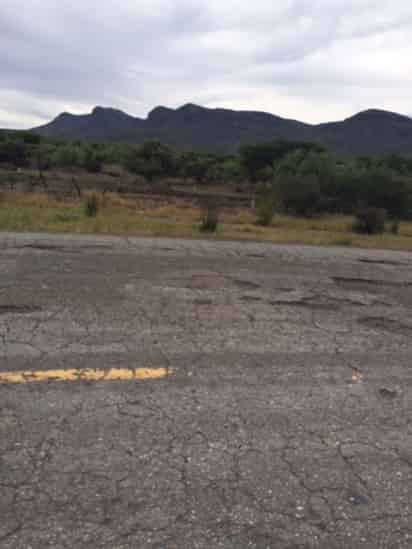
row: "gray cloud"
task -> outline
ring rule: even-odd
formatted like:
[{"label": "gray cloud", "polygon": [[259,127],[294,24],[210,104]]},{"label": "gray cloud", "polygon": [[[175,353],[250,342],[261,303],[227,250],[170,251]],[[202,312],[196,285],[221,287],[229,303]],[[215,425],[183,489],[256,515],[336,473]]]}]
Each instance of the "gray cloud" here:
[{"label": "gray cloud", "polygon": [[254,3],[241,0],[200,0],[195,4],[188,0],[84,0],[80,3],[65,0],[2,0],[0,7],[0,127],[27,127],[46,121],[62,111],[85,112],[97,104],[110,105],[140,116],[158,104],[176,106],[189,101],[206,105],[270,111],[285,116],[314,122],[343,117],[363,108],[378,107],[405,112],[411,112],[410,99],[412,84],[412,46],[409,39],[412,28],[412,5],[405,0],[263,0]]}]

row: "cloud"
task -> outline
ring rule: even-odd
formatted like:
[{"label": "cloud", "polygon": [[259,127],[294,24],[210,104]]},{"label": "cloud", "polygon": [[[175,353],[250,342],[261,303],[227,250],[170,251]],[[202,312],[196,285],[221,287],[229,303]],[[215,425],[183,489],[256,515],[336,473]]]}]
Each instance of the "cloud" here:
[{"label": "cloud", "polygon": [[343,117],[363,108],[378,107],[409,113],[412,82],[412,45],[409,38],[412,28],[412,5],[404,0],[263,0],[254,3],[243,0],[201,0],[195,3],[188,0],[84,0],[80,3],[64,0],[2,0],[0,7],[0,127],[28,127],[45,122],[62,111],[84,112],[99,104],[120,108],[138,116],[145,116],[150,109],[159,104],[175,107],[186,102],[195,102],[203,105],[270,111],[280,115],[314,122]]}]

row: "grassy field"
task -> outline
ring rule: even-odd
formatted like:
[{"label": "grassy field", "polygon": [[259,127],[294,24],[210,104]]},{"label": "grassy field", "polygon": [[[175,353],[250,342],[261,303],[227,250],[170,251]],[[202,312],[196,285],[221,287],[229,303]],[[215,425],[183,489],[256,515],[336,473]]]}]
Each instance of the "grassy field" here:
[{"label": "grassy field", "polygon": [[202,213],[200,209],[183,205],[157,204],[152,200],[128,200],[114,194],[107,194],[101,201],[101,206],[96,217],[86,217],[84,203],[77,201],[56,201],[42,194],[2,193],[0,200],[0,231],[42,231],[46,232],[162,236],[246,240],[313,245],[346,246],[406,250],[412,250],[412,222],[401,223],[398,236],[386,231],[383,235],[366,236],[356,234],[351,231],[352,218],[348,216],[332,215],[313,218],[299,218],[280,215],[275,215],[271,227],[260,227],[255,224],[256,215],[249,209],[228,209],[220,211],[218,231],[211,235],[203,233],[199,229]]}]

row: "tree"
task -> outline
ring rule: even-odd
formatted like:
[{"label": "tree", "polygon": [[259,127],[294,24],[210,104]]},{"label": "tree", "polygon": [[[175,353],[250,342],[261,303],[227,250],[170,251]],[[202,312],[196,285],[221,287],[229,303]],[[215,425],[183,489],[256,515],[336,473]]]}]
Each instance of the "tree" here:
[{"label": "tree", "polygon": [[239,152],[242,165],[252,181],[256,181],[261,178],[263,180],[272,175],[271,171],[274,165],[290,154],[296,151],[300,151],[300,154],[305,155],[312,151],[318,153],[324,150],[321,146],[315,144],[300,142],[277,141],[272,143],[263,143],[256,145],[248,145],[240,147]]},{"label": "tree", "polygon": [[179,175],[184,178],[193,178],[199,183],[204,181],[215,163],[215,161],[212,156],[198,153],[191,151],[182,152],[178,157],[178,167]]},{"label": "tree", "polygon": [[277,202],[282,205],[285,211],[298,215],[308,216],[313,214],[318,210],[321,198],[320,186],[318,177],[314,175],[299,176],[293,175],[278,175],[275,180],[274,185],[274,191]]},{"label": "tree", "polygon": [[9,139],[7,139],[0,143],[0,163],[2,162],[11,164],[16,167],[20,167],[25,165],[27,161],[28,155],[28,146],[24,142],[20,141],[16,141]]},{"label": "tree", "polygon": [[131,171],[139,174],[146,178],[150,182],[159,177],[166,176],[171,176],[175,174],[176,168],[176,163],[173,151],[168,147],[159,142],[158,140],[146,140],[141,146],[130,150],[125,159],[125,167]]},{"label": "tree", "polygon": [[51,145],[47,144],[41,144],[36,146],[32,155],[39,173],[39,179],[43,185],[47,186],[45,177],[44,172],[48,171],[52,165],[53,157],[55,151],[55,147]]},{"label": "tree", "polygon": [[71,144],[65,144],[57,148],[53,157],[53,162],[56,166],[67,169],[72,170],[80,165],[80,151],[78,147]]},{"label": "tree", "polygon": [[71,182],[76,192],[79,197],[81,196],[81,190],[76,180],[74,173],[75,168],[80,165],[80,154],[79,147],[71,144],[66,144],[68,145],[63,145],[57,148],[53,159],[55,164],[60,167],[68,170],[71,174]]},{"label": "tree", "polygon": [[387,170],[381,168],[376,169],[360,174],[357,195],[357,202],[360,206],[365,207],[381,209],[386,209],[389,215],[398,218],[409,214],[412,207],[412,201],[411,184],[408,178],[396,175]]},{"label": "tree", "polygon": [[101,153],[90,146],[87,146],[83,152],[82,165],[88,172],[93,173],[97,173],[101,172],[102,168],[103,160],[103,156]]},{"label": "tree", "polygon": [[240,157],[243,168],[253,183],[262,178],[264,179],[263,172],[268,166],[271,167],[277,157],[277,149],[275,145],[268,143],[270,144],[250,145],[242,146],[239,150]]},{"label": "tree", "polygon": [[380,159],[378,163],[380,167],[388,169],[397,174],[401,174],[403,175],[412,173],[412,159],[404,157],[400,155],[394,154],[389,154]]},{"label": "tree", "polygon": [[227,183],[235,183],[240,181],[245,178],[245,174],[242,166],[238,159],[234,158],[228,158],[218,162],[210,167],[206,175],[215,181]]},{"label": "tree", "polygon": [[30,145],[39,145],[43,142],[41,141],[43,140],[41,136],[31,132],[27,131],[21,131],[23,132],[18,132],[18,136],[25,144]]}]

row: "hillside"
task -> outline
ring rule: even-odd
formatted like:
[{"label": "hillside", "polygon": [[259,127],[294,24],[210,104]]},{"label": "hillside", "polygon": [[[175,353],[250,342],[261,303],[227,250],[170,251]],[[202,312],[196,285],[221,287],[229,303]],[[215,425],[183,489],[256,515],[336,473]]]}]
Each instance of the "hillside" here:
[{"label": "hillside", "polygon": [[105,142],[117,142],[140,143],[149,138],[158,138],[163,142],[177,148],[210,151],[235,152],[240,145],[280,139],[288,140],[311,141],[321,144],[342,155],[374,155],[393,152],[404,153],[412,153],[412,119],[396,113],[373,109],[364,111],[342,121],[312,125],[262,112],[240,111],[219,108],[213,109],[188,104],[176,109],[157,107],[151,111],[146,119],[137,118],[115,109],[99,107],[94,108],[90,114],[78,115],[62,113],[50,123],[32,130],[44,136],[68,139],[84,139]]}]

